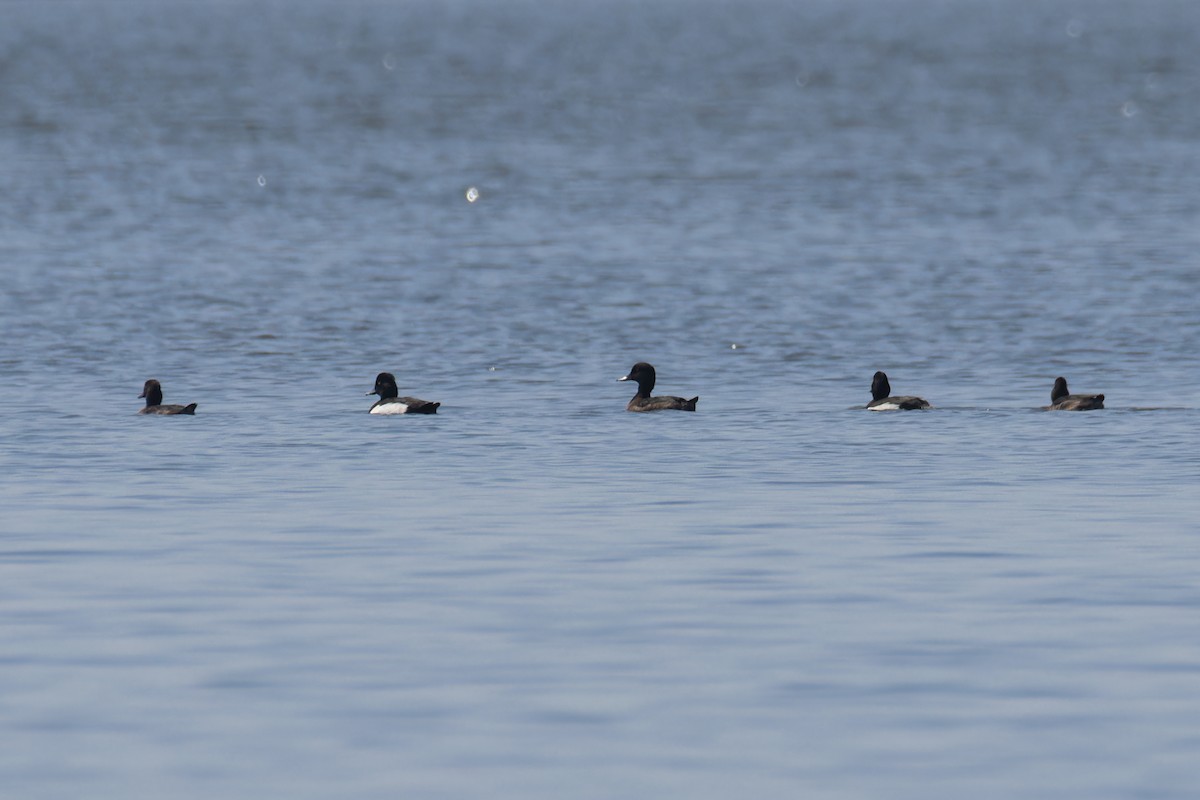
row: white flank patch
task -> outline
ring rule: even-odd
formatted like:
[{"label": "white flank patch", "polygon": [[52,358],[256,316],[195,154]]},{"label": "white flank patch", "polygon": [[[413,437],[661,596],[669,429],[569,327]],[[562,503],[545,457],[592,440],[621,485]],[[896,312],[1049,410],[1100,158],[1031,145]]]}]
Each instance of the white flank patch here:
[{"label": "white flank patch", "polygon": [[879,405],[871,406],[868,410],[876,411],[899,410],[900,406],[894,403],[884,403]]},{"label": "white flank patch", "polygon": [[394,403],[389,403],[373,406],[370,411],[371,414],[380,415],[388,415],[403,414],[408,411],[408,405],[402,403],[396,402]]}]

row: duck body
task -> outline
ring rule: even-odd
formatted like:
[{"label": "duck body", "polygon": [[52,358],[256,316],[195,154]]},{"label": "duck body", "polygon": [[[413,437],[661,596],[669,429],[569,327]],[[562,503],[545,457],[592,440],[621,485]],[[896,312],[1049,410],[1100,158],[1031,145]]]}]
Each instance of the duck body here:
[{"label": "duck body", "polygon": [[411,397],[396,397],[394,398],[382,399],[378,401],[370,408],[369,413],[375,415],[387,415],[411,413],[422,414],[435,414],[440,403],[426,401]]},{"label": "duck body", "polygon": [[627,375],[617,379],[619,381],[637,381],[639,390],[626,406],[626,410],[632,412],[646,412],[668,410],[696,411],[698,396],[689,399],[673,396],[651,396],[656,380],[656,372],[652,365],[645,362],[637,362]]},{"label": "duck body", "polygon": [[658,396],[642,398],[635,397],[627,404],[626,411],[641,412],[665,410],[671,410],[696,411],[698,396],[688,399],[675,396]]},{"label": "duck body", "polygon": [[137,414],[158,415],[194,415],[197,407],[197,403],[192,403],[187,405],[171,404],[161,404],[154,406],[146,406],[139,410]]},{"label": "duck body", "polygon": [[197,407],[196,402],[187,405],[167,404],[162,403],[163,396],[160,382],[151,378],[145,382],[143,391],[139,398],[145,398],[146,402],[145,406],[139,410],[137,414],[156,415],[194,415]]},{"label": "duck body", "polygon": [[873,399],[867,404],[866,409],[876,411],[899,410],[918,410],[932,408],[931,404],[919,397],[913,396],[890,396],[891,388],[886,373],[877,370],[873,377],[871,391]]},{"label": "duck body", "polygon": [[384,372],[376,376],[375,389],[367,394],[377,394],[381,398],[370,408],[369,413],[375,415],[418,414],[435,414],[441,402],[432,402],[408,396],[403,397],[399,396],[396,381],[392,374]]},{"label": "duck body", "polygon": [[1103,409],[1105,395],[1101,394],[1070,394],[1065,378],[1059,376],[1055,381],[1051,394],[1051,405],[1044,407],[1044,410],[1058,410],[1077,411]]}]

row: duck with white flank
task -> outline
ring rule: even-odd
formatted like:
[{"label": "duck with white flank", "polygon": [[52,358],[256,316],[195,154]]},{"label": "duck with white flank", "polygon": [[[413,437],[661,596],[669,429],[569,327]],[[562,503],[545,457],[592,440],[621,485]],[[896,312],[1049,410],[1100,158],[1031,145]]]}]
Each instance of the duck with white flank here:
[{"label": "duck with white flank", "polygon": [[365,394],[371,395],[376,393],[380,398],[370,409],[368,413],[378,415],[387,415],[411,413],[420,414],[435,414],[441,402],[431,402],[412,397],[400,397],[394,376],[390,373],[383,372],[377,376],[374,390]]},{"label": "duck with white flank", "polygon": [[875,411],[896,410],[911,410],[928,409],[932,407],[926,400],[915,396],[890,396],[891,388],[886,373],[878,370],[873,377],[871,391],[873,399],[865,408]]}]

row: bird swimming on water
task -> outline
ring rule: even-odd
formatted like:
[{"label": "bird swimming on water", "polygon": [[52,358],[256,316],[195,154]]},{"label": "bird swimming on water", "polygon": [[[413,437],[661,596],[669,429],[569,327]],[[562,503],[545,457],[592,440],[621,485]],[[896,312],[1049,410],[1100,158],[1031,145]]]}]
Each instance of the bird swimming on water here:
[{"label": "bird swimming on water", "polygon": [[1065,378],[1060,376],[1055,380],[1051,394],[1051,405],[1044,407],[1044,410],[1074,410],[1078,411],[1100,409],[1104,408],[1104,394],[1070,394]]},{"label": "bird swimming on water", "polygon": [[143,391],[139,398],[145,398],[146,402],[145,406],[137,412],[141,414],[164,415],[194,415],[197,406],[196,402],[186,405],[169,404],[165,405],[162,403],[163,395],[159,380],[151,379],[145,382]]},{"label": "bird swimming on water", "polygon": [[369,395],[376,394],[381,398],[369,409],[369,414],[380,415],[389,415],[410,413],[421,414],[435,414],[441,402],[431,402],[412,397],[400,397],[395,379],[391,373],[384,372],[377,375],[374,391],[365,393]]},{"label": "bird swimming on water", "polygon": [[919,397],[913,396],[890,396],[891,388],[886,373],[878,370],[873,377],[871,388],[872,400],[865,408],[875,411],[896,410],[915,410],[932,408],[931,404]]},{"label": "bird swimming on water", "polygon": [[632,412],[643,412],[665,410],[695,411],[699,396],[688,399],[672,396],[650,396],[656,381],[656,373],[653,366],[645,362],[637,362],[627,375],[617,379],[619,381],[635,381],[638,385],[638,390],[625,409]]}]

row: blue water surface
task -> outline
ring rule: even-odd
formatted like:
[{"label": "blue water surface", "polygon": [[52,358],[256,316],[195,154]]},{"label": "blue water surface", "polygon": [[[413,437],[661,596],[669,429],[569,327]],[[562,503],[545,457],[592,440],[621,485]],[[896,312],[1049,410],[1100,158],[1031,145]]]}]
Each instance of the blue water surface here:
[{"label": "blue water surface", "polygon": [[[20,798],[1024,798],[1193,798],[1200,781],[1200,224],[1200,6],[1187,2],[683,1],[148,2],[6,2],[0,57],[0,786]],[[624,374],[639,359],[657,366],[660,393],[700,397],[698,413],[627,414]],[[379,371],[395,372],[403,392],[443,403],[436,416],[370,417],[367,393]],[[871,375],[882,368],[898,393],[926,396],[930,412],[866,413]],[[1106,393],[1103,412],[1042,413],[1058,374],[1076,391]],[[199,403],[195,418],[136,416],[143,381],[162,380],[167,403]]]}]

